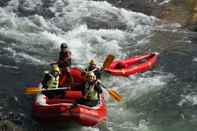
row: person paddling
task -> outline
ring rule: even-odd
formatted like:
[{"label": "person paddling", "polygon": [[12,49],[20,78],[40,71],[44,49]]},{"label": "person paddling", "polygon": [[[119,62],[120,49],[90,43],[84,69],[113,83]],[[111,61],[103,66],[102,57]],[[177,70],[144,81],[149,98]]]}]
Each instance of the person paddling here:
[{"label": "person paddling", "polygon": [[83,85],[82,93],[84,97],[83,99],[79,100],[78,104],[79,103],[82,104],[89,106],[95,106],[97,105],[99,101],[100,95],[102,93],[102,89],[100,83],[100,82],[101,81],[97,80],[96,75],[92,72],[88,72],[86,81]]},{"label": "person paddling", "polygon": [[45,94],[47,97],[52,98],[59,93],[52,91],[54,92],[50,92],[50,91],[51,90],[59,88],[59,77],[61,72],[58,65],[57,64],[53,64],[52,66],[51,64],[51,70],[49,71],[45,71],[45,74],[43,79],[41,83],[42,87],[43,88],[49,90],[49,91],[45,92],[42,93]]}]

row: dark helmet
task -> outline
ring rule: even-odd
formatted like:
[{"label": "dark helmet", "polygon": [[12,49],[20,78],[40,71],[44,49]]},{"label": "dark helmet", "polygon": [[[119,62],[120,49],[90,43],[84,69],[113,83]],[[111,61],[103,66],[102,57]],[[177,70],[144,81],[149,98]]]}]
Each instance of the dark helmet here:
[{"label": "dark helmet", "polygon": [[66,43],[62,43],[60,47],[61,49],[66,48],[68,48],[68,45]]}]

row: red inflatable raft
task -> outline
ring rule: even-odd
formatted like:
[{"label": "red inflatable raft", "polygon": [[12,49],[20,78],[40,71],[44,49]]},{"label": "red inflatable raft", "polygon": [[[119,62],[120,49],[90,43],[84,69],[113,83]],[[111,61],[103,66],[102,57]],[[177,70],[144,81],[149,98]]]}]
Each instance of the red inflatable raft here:
[{"label": "red inflatable raft", "polygon": [[138,73],[143,72],[151,68],[152,68],[152,66],[156,63],[159,53],[155,52],[156,53],[152,53],[144,55],[138,56],[134,56],[124,60],[119,60],[115,61],[106,69],[104,70],[107,72],[111,73],[112,75],[119,76],[124,76],[126,77],[130,75]]},{"label": "red inflatable raft", "polygon": [[[100,96],[100,99],[99,104],[93,107],[88,106],[79,104],[77,106],[73,106],[73,103],[78,99],[82,98],[82,96],[81,91],[71,90],[73,91],[65,91],[65,95],[64,99],[56,97],[51,99],[49,99],[43,94],[38,94],[34,102],[33,107],[33,113],[34,117],[40,120],[50,120],[55,121],[59,120],[63,122],[66,122],[73,121],[86,126],[94,126],[99,124],[103,122],[107,119],[107,109],[103,95]],[[74,78],[74,82],[78,84],[77,85],[83,81],[80,70],[76,68],[72,68],[71,70],[71,74]],[[60,84],[64,84],[63,81],[66,82],[67,79],[64,77],[62,77],[62,83]]]}]

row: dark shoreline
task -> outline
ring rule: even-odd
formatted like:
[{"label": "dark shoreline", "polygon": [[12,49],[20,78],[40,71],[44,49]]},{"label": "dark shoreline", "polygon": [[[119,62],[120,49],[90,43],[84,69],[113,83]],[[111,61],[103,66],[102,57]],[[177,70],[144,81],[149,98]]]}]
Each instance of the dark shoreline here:
[{"label": "dark shoreline", "polygon": [[[150,16],[154,16],[161,19],[162,20],[169,23],[180,23],[183,27],[188,29],[192,31],[197,31],[197,22],[192,22],[192,15],[195,15],[195,11],[193,11],[189,8],[193,8],[195,7],[190,7],[194,5],[189,5],[189,7],[188,7],[187,0],[172,0],[168,3],[166,3],[160,4],[165,0],[157,0],[157,2],[155,2],[152,0],[104,0],[119,8],[123,8],[129,10],[135,11],[136,12],[140,12]],[[94,0],[97,1],[105,1],[103,0]]]}]

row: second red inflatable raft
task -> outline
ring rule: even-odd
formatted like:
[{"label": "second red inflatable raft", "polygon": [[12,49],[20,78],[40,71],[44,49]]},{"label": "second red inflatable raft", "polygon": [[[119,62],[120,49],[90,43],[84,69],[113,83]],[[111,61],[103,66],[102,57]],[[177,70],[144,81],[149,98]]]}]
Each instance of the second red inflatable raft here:
[{"label": "second red inflatable raft", "polygon": [[124,76],[126,77],[130,75],[143,72],[152,68],[152,67],[157,61],[159,53],[155,52],[153,53],[151,53],[143,55],[135,56],[128,58],[124,60],[119,60],[115,61],[106,69],[104,70],[107,72],[111,73],[112,75],[119,76]]}]

